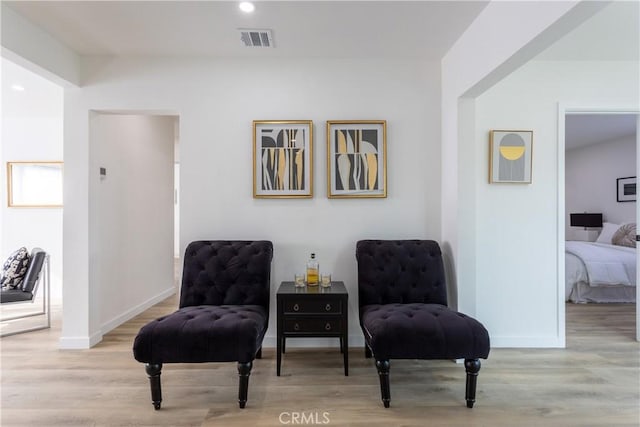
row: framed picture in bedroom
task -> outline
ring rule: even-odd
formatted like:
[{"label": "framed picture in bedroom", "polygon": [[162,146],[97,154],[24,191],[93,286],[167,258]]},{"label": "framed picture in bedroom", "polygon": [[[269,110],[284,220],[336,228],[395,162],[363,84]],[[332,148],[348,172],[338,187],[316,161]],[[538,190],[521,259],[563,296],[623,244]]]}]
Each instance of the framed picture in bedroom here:
[{"label": "framed picture in bedroom", "polygon": [[630,177],[619,178],[616,180],[617,184],[617,202],[631,202],[636,201],[636,176]]},{"label": "framed picture in bedroom", "polygon": [[363,121],[326,121],[327,143],[327,194],[329,198],[383,198],[387,197],[386,166],[386,120],[365,120]]},{"label": "framed picture in bedroom", "polygon": [[489,183],[507,183],[530,184],[532,181],[532,155],[533,131],[523,130],[490,130],[490,146]]},{"label": "framed picture in bedroom", "polygon": [[275,121],[264,120],[255,120],[253,124],[253,198],[311,198],[313,194],[313,123],[309,120]]}]

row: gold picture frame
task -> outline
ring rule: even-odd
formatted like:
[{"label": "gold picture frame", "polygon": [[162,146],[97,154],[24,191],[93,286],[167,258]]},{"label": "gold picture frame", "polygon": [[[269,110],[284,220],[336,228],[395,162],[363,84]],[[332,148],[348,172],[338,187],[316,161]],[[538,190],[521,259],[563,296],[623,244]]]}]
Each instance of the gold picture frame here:
[{"label": "gold picture frame", "polygon": [[505,183],[528,184],[532,183],[532,163],[533,131],[529,130],[490,130],[489,180],[489,183]]},{"label": "gold picture frame", "polygon": [[387,177],[386,164],[387,154],[386,131],[386,120],[362,120],[358,121],[335,120],[326,122],[327,144],[327,194],[329,198],[387,198]]},{"label": "gold picture frame", "polygon": [[309,120],[254,120],[253,125],[253,198],[313,198],[313,122]]},{"label": "gold picture frame", "polygon": [[7,162],[7,207],[44,208],[58,208],[63,206],[63,161],[16,161],[14,162]]}]

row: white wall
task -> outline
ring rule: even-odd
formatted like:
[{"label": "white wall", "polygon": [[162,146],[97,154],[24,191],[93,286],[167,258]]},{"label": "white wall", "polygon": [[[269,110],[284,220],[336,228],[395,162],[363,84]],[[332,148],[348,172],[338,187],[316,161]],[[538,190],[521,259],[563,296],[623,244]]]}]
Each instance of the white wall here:
[{"label": "white wall", "polygon": [[[559,260],[557,236],[565,234],[563,224],[559,223],[558,214],[564,207],[558,203],[559,191],[564,179],[558,144],[558,103],[588,106],[638,106],[640,70],[637,62],[577,62],[530,62],[476,99],[476,138],[468,143],[479,147],[475,166],[477,241],[476,252],[477,314],[491,332],[492,344],[498,346],[560,346],[564,344],[564,316],[559,311],[559,289],[565,285],[558,282]],[[533,129],[533,182],[529,185],[487,184],[488,152],[488,134],[491,129]]]},{"label": "white wall", "polygon": [[[26,89],[20,92],[8,91],[2,94],[2,143],[0,148],[2,163],[0,171],[2,178],[0,182],[0,258],[4,258],[19,247],[24,246],[30,250],[35,247],[40,247],[50,254],[51,294],[53,303],[59,303],[62,295],[62,226],[63,208],[26,208],[8,207],[7,196],[7,173],[6,162],[17,161],[63,161],[63,92],[62,88],[26,70],[19,70],[20,67],[3,59],[3,80],[13,76],[22,75],[21,83]],[[4,87],[18,82],[5,82]]]},{"label": "white wall", "polygon": [[[259,61],[112,60],[98,60],[88,66],[85,88],[67,90],[65,100],[65,159],[70,176],[65,182],[65,262],[70,267],[65,275],[65,297],[73,298],[75,311],[64,314],[63,336],[85,346],[100,328],[96,285],[90,281],[90,266],[100,260],[88,258],[92,235],[89,231],[89,179],[88,118],[90,109],[158,110],[175,112],[181,116],[181,141],[185,141],[183,169],[182,247],[193,238],[221,237],[248,238],[272,237],[276,244],[273,283],[290,277],[291,271],[302,263],[311,249],[318,252],[322,266],[328,264],[337,277],[343,277],[352,291],[351,314],[355,319],[353,241],[360,237],[441,237],[459,277],[461,309],[479,317],[489,314],[490,333],[496,321],[513,326],[496,328],[499,340],[522,331],[523,342],[533,345],[549,338],[547,324],[532,328],[539,314],[514,310],[492,317],[489,310],[512,301],[499,295],[506,285],[500,280],[494,287],[476,273],[500,271],[499,258],[490,260],[487,271],[480,263],[488,257],[476,212],[486,221],[486,201],[479,197],[474,178],[483,168],[483,150],[469,134],[475,134],[473,101],[459,110],[460,96],[474,96],[531,58],[530,54],[561,32],[556,19],[569,15],[575,2],[528,2],[513,8],[511,2],[492,2],[442,62],[443,80],[440,93],[438,66],[411,61],[312,60],[280,61]],[[389,198],[385,200],[325,200],[323,149],[316,145],[316,198],[304,201],[253,200],[250,196],[250,121],[259,118],[307,118],[316,121],[316,141],[322,141],[324,119],[386,118],[389,122]],[[519,219],[505,217],[507,237],[491,241],[490,247],[506,240],[509,246]],[[221,188],[212,183],[218,173],[234,184]],[[545,222],[536,230],[545,233],[554,224]],[[601,7],[595,2],[583,2],[584,7]],[[354,321],[351,330],[361,340]],[[238,188],[246,188],[247,195],[238,192]],[[488,306],[486,299],[498,295]],[[294,218],[285,224],[281,218]],[[440,191],[441,170],[444,183]]]},{"label": "white wall", "polygon": [[476,160],[484,154],[483,149],[474,143],[475,121],[475,97],[531,59],[565,34],[605,6],[605,2],[526,2],[492,1],[480,14],[442,59],[442,85],[441,110],[443,187],[442,214],[442,244],[446,258],[449,287],[454,286],[457,300],[449,301],[451,305],[472,316],[477,313],[476,259],[476,195],[475,190]]},{"label": "white wall", "polygon": [[[168,296],[174,292],[173,277],[173,187],[174,124],[177,118],[167,116],[130,115],[92,113],[90,127],[90,180],[91,198],[90,202],[91,264],[90,277],[98,298],[99,319],[103,332],[108,331],[139,312],[160,295]],[[106,176],[100,176],[100,167],[106,168]]]},{"label": "white wall", "polygon": [[634,222],[636,211],[636,202],[617,202],[616,178],[636,176],[636,141],[635,134],[624,138],[608,141],[585,147],[568,150],[565,155],[565,175],[566,221],[565,225],[567,241],[579,237],[576,232],[583,229],[570,226],[569,213],[594,212],[603,212],[603,221],[619,224],[627,222]]},{"label": "white wall", "polygon": [[[336,279],[345,281],[350,293],[350,317],[357,319],[355,241],[362,238],[440,238],[439,64],[409,60],[200,60],[146,59],[136,60],[93,61],[87,64],[87,87],[66,92],[65,151],[74,153],[66,158],[70,200],[65,200],[74,235],[64,235],[69,253],[80,256],[95,239],[105,238],[83,228],[91,214],[86,208],[90,195],[82,181],[93,177],[94,170],[87,170],[86,159],[95,164],[94,154],[87,149],[88,115],[89,110],[171,111],[180,116],[181,247],[195,239],[268,239],[273,241],[275,249],[272,278],[272,302],[279,282],[290,279],[304,264],[310,252],[316,252],[322,269],[331,270]],[[302,200],[252,198],[252,119],[310,119],[314,121],[314,198]],[[325,119],[387,119],[388,197],[384,199],[353,199],[339,200],[326,198],[326,154]],[[89,311],[65,314],[63,337],[93,340],[101,322],[91,312],[98,303],[95,297],[97,283],[89,279],[89,272],[75,267],[65,278],[65,296],[79,305],[93,304]],[[86,262],[93,267],[100,262],[102,270],[118,267],[109,259],[93,258]],[[275,316],[272,312],[266,345],[275,343]],[[362,340],[357,320],[350,324],[354,344]],[[133,234],[128,241],[140,238]]]}]

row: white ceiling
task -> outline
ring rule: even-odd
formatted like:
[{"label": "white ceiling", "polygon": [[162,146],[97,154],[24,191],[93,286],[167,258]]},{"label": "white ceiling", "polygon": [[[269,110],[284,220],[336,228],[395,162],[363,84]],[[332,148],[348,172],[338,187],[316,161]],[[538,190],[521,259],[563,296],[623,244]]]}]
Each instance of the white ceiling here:
[{"label": "white ceiling", "polygon": [[640,0],[615,1],[593,16],[539,55],[536,59],[541,60],[640,60]]},{"label": "white ceiling", "polygon": [[[564,37],[538,56],[537,60],[640,60],[640,1],[616,1]],[[565,149],[569,150],[635,135],[637,131],[637,115],[631,114],[572,114],[566,116],[565,127]]]},{"label": "white ceiling", "polygon": [[[489,2],[483,1],[256,1],[256,11],[251,15],[242,14],[234,1],[3,1],[7,5],[81,55],[153,55],[227,57],[388,57],[439,60]],[[541,54],[539,60],[640,60],[640,1],[615,1]],[[620,137],[636,131],[631,119],[618,116],[604,116],[574,115],[567,119],[567,149],[579,143],[593,143]],[[10,85],[20,83],[33,94],[41,91],[45,100],[53,86],[43,79],[2,59],[2,100],[4,106],[17,105],[16,115],[23,110],[47,105],[38,103],[31,106],[20,104],[26,94],[12,91]],[[245,48],[240,42],[238,28],[268,28],[273,30],[276,49]]]},{"label": "white ceiling", "polygon": [[[247,15],[238,10],[238,1],[6,1],[2,2],[81,55],[148,55],[241,57],[246,56],[297,57],[400,57],[439,60],[489,2],[480,0],[418,1],[257,1],[255,13]],[[615,1],[540,55],[537,59],[550,60],[638,60],[640,55],[640,1]],[[247,48],[241,45],[237,28],[273,29],[276,49]]]},{"label": "white ceiling", "polygon": [[567,114],[565,122],[565,149],[568,150],[574,149],[635,135],[637,131],[637,114]]},{"label": "white ceiling", "polygon": [[[439,60],[488,3],[487,1],[269,1],[255,2],[256,11],[249,15],[239,11],[237,1],[6,1],[6,5],[43,29],[81,55],[141,55],[218,56],[232,57],[261,55],[275,57],[394,57]],[[241,43],[238,28],[272,29],[276,49],[245,48]]]},{"label": "white ceiling", "polygon": [[[42,77],[4,58],[1,58],[1,73],[2,89],[1,94],[2,118],[32,116],[62,119],[63,88]],[[14,84],[25,89],[20,91],[13,89]]]}]

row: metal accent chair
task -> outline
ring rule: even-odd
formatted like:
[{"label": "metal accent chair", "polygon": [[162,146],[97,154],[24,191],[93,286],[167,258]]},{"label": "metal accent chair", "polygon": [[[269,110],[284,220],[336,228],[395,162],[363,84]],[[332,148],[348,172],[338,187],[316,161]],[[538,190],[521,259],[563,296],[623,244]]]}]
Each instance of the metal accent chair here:
[{"label": "metal accent chair", "polygon": [[490,350],[489,335],[483,325],[475,319],[448,308],[443,262],[439,245],[432,240],[363,240],[357,242],[356,255],[358,266],[359,313],[360,323],[364,336],[366,357],[374,357],[380,381],[381,395],[384,406],[388,408],[390,404],[390,385],[389,381],[390,359],[463,359],[467,374],[466,385],[466,406],[472,408],[475,401],[477,376],[480,369],[480,358],[487,358]]},{"label": "metal accent chair", "polygon": [[34,248],[31,252],[28,268],[23,280],[19,287],[15,289],[4,290],[0,292],[0,303],[2,307],[35,303],[38,290],[43,287],[42,307],[37,311],[26,311],[23,313],[0,318],[0,323],[11,322],[15,320],[44,315],[46,320],[44,325],[32,326],[28,327],[1,333],[0,337],[12,335],[38,330],[50,328],[51,324],[50,303],[50,282],[49,255],[40,248]]},{"label": "metal accent chair", "polygon": [[185,252],[179,309],[173,313],[159,318],[142,327],[134,341],[133,350],[135,359],[144,363],[150,382],[152,401],[155,410],[160,409],[162,400],[160,380],[161,369],[164,363],[192,363],[236,361],[239,375],[239,407],[244,408],[247,401],[249,376],[254,358],[261,358],[262,342],[268,326],[270,290],[270,275],[273,247],[270,241],[196,241],[189,244]]}]

